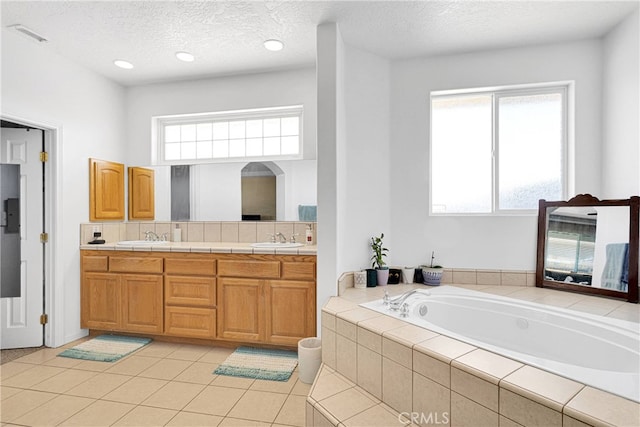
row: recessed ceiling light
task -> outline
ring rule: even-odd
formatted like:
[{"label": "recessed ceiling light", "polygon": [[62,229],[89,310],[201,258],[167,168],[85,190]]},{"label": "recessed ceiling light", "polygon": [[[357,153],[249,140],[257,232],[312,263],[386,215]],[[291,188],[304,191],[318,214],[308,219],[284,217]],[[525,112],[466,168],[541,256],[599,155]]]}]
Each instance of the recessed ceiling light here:
[{"label": "recessed ceiling light", "polygon": [[279,51],[283,49],[284,45],[282,41],[274,39],[269,39],[271,40],[266,40],[263,44],[266,49],[272,51]]},{"label": "recessed ceiling light", "polygon": [[193,62],[195,59],[195,57],[191,54],[187,52],[182,51],[180,52],[176,52],[176,54],[175,54],[178,59],[185,62]]},{"label": "recessed ceiling light", "polygon": [[123,60],[113,60],[114,64],[119,67],[125,69],[130,69],[134,68],[133,64],[130,63],[130,62]]}]

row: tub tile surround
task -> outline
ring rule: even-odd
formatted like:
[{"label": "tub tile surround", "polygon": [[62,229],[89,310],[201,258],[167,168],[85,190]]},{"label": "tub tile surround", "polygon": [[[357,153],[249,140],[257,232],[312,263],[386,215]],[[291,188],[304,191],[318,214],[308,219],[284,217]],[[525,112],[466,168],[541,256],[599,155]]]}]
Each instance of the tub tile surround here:
[{"label": "tub tile surround", "polygon": [[[314,243],[318,224],[309,222],[243,222],[131,222],[109,223],[84,223],[80,225],[80,248],[95,250],[119,250],[173,252],[228,253],[300,255],[306,254],[315,255],[317,251],[317,245],[308,245],[292,248],[251,248],[250,244],[269,240],[268,234],[280,231],[289,239],[294,232],[298,234],[297,241],[304,244],[305,229],[311,223],[314,234]],[[124,247],[115,245],[118,241],[129,240],[145,240],[145,231],[151,231],[161,236],[165,234],[170,242],[165,245]],[[90,245],[86,242],[93,240],[94,231],[101,232],[106,244],[100,245]],[[181,242],[172,242],[171,231],[177,227],[181,229]]]},{"label": "tub tile surround", "polygon": [[[369,425],[362,422],[376,407],[380,418],[374,425],[409,425],[412,417],[415,425],[447,425],[494,426],[640,426],[640,404],[545,371],[361,307],[359,303],[381,298],[386,289],[392,296],[423,285],[413,284],[360,289],[347,288],[342,296],[331,298],[322,310],[323,363],[307,401],[307,420],[316,425]],[[526,300],[562,301],[564,306],[590,312],[595,307],[614,318],[624,312],[626,321],[640,313],[640,305],[585,295],[564,293],[550,289],[531,288],[521,285],[463,285],[459,287],[505,295]],[[365,393],[374,403],[363,404],[358,393]],[[336,409],[336,404],[346,406],[350,410]],[[389,413],[394,416],[392,420],[384,417]],[[476,278],[486,276],[475,271]],[[354,405],[346,404],[353,397]],[[340,386],[331,386],[335,380]],[[384,418],[389,424],[380,424]]]}]

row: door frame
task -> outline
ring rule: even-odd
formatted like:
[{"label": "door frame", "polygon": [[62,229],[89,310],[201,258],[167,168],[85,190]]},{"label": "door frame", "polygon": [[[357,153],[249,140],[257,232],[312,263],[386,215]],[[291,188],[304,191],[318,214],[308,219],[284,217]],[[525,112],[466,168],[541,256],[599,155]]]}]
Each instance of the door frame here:
[{"label": "door frame", "polygon": [[57,267],[63,254],[62,239],[58,238],[63,229],[61,211],[63,191],[58,187],[62,180],[61,174],[63,161],[61,157],[62,133],[62,126],[37,119],[34,120],[20,116],[1,112],[0,117],[5,120],[20,124],[26,125],[43,130],[44,134],[44,150],[49,153],[48,165],[44,169],[45,191],[43,219],[46,231],[49,237],[44,253],[44,290],[45,312],[48,316],[48,321],[44,328],[44,342],[46,347],[57,347],[64,344],[64,296],[65,290],[63,284],[62,269]]}]

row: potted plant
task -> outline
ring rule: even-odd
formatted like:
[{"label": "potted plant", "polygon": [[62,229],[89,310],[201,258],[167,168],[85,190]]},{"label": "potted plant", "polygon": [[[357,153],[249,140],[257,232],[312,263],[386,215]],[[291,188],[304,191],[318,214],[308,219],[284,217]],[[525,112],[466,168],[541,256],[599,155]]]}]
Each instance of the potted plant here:
[{"label": "potted plant", "polygon": [[443,272],[443,267],[439,265],[433,265],[435,256],[432,251],[431,261],[429,266],[422,266],[423,283],[427,285],[435,286],[440,285],[441,280]]},{"label": "potted plant", "polygon": [[384,235],[382,232],[379,237],[371,237],[371,247],[373,251],[373,254],[371,258],[372,262],[372,268],[376,269],[377,280],[377,284],[380,286],[386,285],[388,281],[389,271],[383,258],[386,257],[388,249],[383,246],[383,241]]}]

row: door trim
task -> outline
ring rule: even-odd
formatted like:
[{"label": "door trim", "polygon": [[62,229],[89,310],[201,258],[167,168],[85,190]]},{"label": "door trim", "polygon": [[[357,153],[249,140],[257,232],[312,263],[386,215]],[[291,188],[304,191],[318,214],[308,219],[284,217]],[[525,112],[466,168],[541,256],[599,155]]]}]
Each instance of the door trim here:
[{"label": "door trim", "polygon": [[[46,347],[57,347],[65,344],[64,327],[64,281],[62,275],[62,269],[56,268],[59,264],[58,259],[63,253],[62,239],[57,237],[62,234],[62,216],[60,212],[62,204],[62,192],[57,185],[63,181],[61,176],[63,159],[61,158],[62,132],[62,126],[37,119],[33,120],[18,115],[2,112],[0,116],[2,119],[44,130],[45,140],[45,149],[50,155],[44,173],[45,186],[44,215],[45,230],[49,235],[49,240],[44,252],[44,288],[45,310],[48,315],[48,321],[44,329],[44,342]],[[79,338],[87,334],[82,334]]]}]

